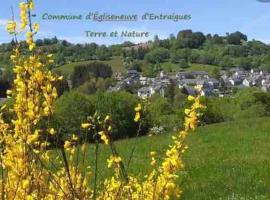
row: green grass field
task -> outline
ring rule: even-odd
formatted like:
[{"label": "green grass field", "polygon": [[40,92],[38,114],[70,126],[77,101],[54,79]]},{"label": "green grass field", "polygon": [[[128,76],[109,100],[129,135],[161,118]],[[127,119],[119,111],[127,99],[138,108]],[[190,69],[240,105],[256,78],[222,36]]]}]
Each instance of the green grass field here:
[{"label": "green grass field", "polygon": [[[217,124],[201,127],[195,132],[191,134],[187,141],[189,148],[184,158],[186,166],[185,171],[181,173],[181,178],[179,182],[184,191],[183,199],[189,200],[248,199],[270,199],[270,158],[269,154],[270,150],[270,118],[260,118],[234,122]],[[118,141],[116,145],[125,162],[129,156],[134,145],[137,147],[128,172],[137,175],[141,175],[150,170],[149,159],[149,151],[156,151],[162,157],[166,148],[170,143],[172,134],[165,134],[157,136],[147,137]],[[100,180],[109,176],[112,172],[107,169],[106,159],[109,157],[109,149],[103,145],[100,149],[99,164],[99,174]],[[93,145],[90,145],[87,155],[87,160],[93,167],[94,153]]]},{"label": "green grass field", "polygon": [[[64,76],[69,77],[70,75],[73,71],[75,66],[77,65],[86,64],[94,62],[95,61],[82,61],[80,62],[76,62],[68,64],[63,65],[54,69],[54,71],[58,71],[62,73]],[[112,59],[107,61],[98,61],[100,62],[108,64],[110,64],[112,67],[113,72],[121,72],[125,71],[125,69],[123,65],[123,62],[121,57],[112,57]]]},{"label": "green grass field", "polygon": [[177,65],[179,64],[174,64],[170,62],[166,62],[162,64],[161,65],[163,69],[164,70],[168,72],[178,72],[179,70],[183,70],[188,72],[197,71],[205,71],[209,73],[210,74],[212,74],[215,69],[219,67],[212,65],[207,65],[191,63],[189,65],[191,66],[187,68],[181,68]]},{"label": "green grass field", "polygon": [[[164,71],[168,73],[173,73],[177,72],[181,70],[188,71],[206,71],[212,74],[214,69],[218,68],[217,66],[209,65],[195,64],[191,63],[189,68],[184,69],[180,68],[178,64],[176,64],[169,62],[163,62],[165,63],[161,63],[161,66]],[[54,71],[58,71],[62,74],[67,77],[71,77],[70,76],[73,71],[76,65],[91,63],[95,61],[82,61],[80,62],[76,62],[68,64],[63,65],[54,69]],[[116,57],[112,57],[112,59],[107,61],[99,61],[108,64],[110,64],[114,73],[117,72],[125,72],[126,70],[124,66],[123,65],[123,61],[121,57],[119,56],[114,56]],[[147,70],[151,65],[144,60],[141,60],[137,62],[139,62],[143,71]]]},{"label": "green grass field", "polygon": [[220,69],[219,67],[212,65],[208,65],[198,64],[192,63],[189,68],[185,69],[185,71],[205,71],[209,73],[209,74],[213,74],[213,71],[218,68],[219,69]]}]

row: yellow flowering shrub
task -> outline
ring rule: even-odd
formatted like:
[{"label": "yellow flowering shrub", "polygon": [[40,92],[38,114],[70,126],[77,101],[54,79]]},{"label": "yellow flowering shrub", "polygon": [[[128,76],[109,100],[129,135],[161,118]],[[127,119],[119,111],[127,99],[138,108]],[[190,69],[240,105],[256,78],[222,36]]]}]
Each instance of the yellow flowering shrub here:
[{"label": "yellow flowering shrub", "polygon": [[[96,154],[100,141],[111,148],[111,156],[107,159],[108,167],[114,169],[114,175],[106,180],[98,188],[96,181],[97,177],[96,166],[93,172],[91,166],[85,166],[83,162],[78,162],[78,155],[85,155],[86,145],[81,143],[75,134],[57,150],[57,157],[52,155],[52,148],[48,141],[48,137],[55,137],[59,134],[50,124],[50,118],[54,111],[53,104],[58,96],[54,83],[63,77],[57,77],[46,67],[53,62],[52,55],[40,55],[36,49],[34,38],[39,29],[39,24],[31,22],[31,11],[34,7],[34,2],[29,0],[20,4],[20,12],[21,22],[19,31],[15,21],[8,22],[7,31],[15,37],[24,30],[26,33],[26,41],[29,53],[23,52],[18,41],[11,56],[15,78],[12,90],[6,93],[15,99],[14,107],[9,109],[5,104],[0,110],[0,195],[2,199],[33,200],[47,199],[84,200],[93,199],[124,200],[128,199],[141,200],[162,200],[180,198],[182,191],[176,183],[179,173],[184,167],[182,156],[188,147],[184,144],[190,130],[194,130],[198,125],[200,115],[198,111],[205,107],[200,104],[200,97],[188,97],[192,107],[185,110],[185,118],[184,129],[176,136],[172,138],[173,142],[167,151],[159,167],[156,161],[156,152],[150,152],[151,159],[150,163],[153,168],[149,174],[145,174],[143,180],[127,173],[126,167],[111,138],[112,131],[111,118],[107,115],[103,120],[97,113],[81,124],[82,129],[95,138],[96,144]],[[140,124],[143,106],[139,103],[135,110],[136,114],[134,120]],[[12,112],[14,117],[10,123],[5,122],[1,114],[6,112]],[[49,122],[45,128],[38,125],[44,119]],[[94,180],[94,187],[89,183]]]}]

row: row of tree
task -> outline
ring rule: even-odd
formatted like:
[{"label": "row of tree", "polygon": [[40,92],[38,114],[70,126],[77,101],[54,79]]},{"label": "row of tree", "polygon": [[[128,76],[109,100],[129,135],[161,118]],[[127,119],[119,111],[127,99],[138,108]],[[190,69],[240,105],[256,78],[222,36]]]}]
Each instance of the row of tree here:
[{"label": "row of tree", "polygon": [[90,80],[94,78],[99,78],[97,77],[104,78],[108,78],[112,76],[112,70],[111,66],[100,62],[95,62],[91,63],[80,65],[75,66],[72,75],[71,74],[72,87],[77,87]]}]

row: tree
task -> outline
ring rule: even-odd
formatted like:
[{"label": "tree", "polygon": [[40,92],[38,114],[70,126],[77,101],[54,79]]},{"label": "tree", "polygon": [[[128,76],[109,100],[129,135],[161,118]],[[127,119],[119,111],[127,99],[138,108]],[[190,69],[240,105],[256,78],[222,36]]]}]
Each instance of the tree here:
[{"label": "tree", "polygon": [[156,34],[154,37],[153,47],[156,48],[160,47],[160,40],[158,36]]},{"label": "tree", "polygon": [[99,78],[101,77],[96,78],[92,77],[92,78],[78,87],[78,91],[79,91],[85,94],[93,94],[97,92],[97,91],[101,91],[105,92],[109,87],[111,84],[112,80],[109,78]]},{"label": "tree", "polygon": [[249,58],[240,57],[242,58],[239,58],[236,62],[236,67],[241,68],[246,70],[250,70],[252,67],[252,59],[248,57]]},{"label": "tree", "polygon": [[228,34],[227,39],[228,44],[240,45],[242,40],[245,41],[247,41],[247,36],[242,33],[238,31],[230,34]]},{"label": "tree", "polygon": [[63,40],[62,43],[63,46],[66,47],[70,45],[70,43],[65,40]]},{"label": "tree", "polygon": [[215,34],[212,39],[213,43],[216,44],[222,44],[223,42],[223,38],[221,37],[217,34]]},{"label": "tree", "polygon": [[39,46],[43,46],[43,40],[39,39],[36,40],[36,45]]},{"label": "tree", "polygon": [[7,97],[6,92],[10,87],[11,86],[9,82],[5,80],[1,80],[0,78],[0,98],[6,98]]},{"label": "tree", "polygon": [[169,101],[172,102],[174,101],[175,93],[176,85],[174,81],[170,80],[170,84],[169,85],[165,90],[165,97],[168,98]]},{"label": "tree", "polygon": [[188,68],[191,66],[186,62],[187,61],[183,59],[181,60],[180,60],[179,64],[180,68]]},{"label": "tree", "polygon": [[182,61],[183,60],[188,61],[189,57],[191,53],[190,49],[186,49],[188,48],[184,49],[171,50],[170,57],[171,62],[174,63],[178,63]]},{"label": "tree", "polygon": [[49,38],[45,38],[43,41],[44,45],[50,45],[51,44],[51,40]]},{"label": "tree", "polygon": [[133,61],[129,69],[130,70],[135,70],[139,72],[143,71],[142,70],[142,66],[141,62],[134,60],[136,61]]},{"label": "tree", "polygon": [[195,32],[194,34],[193,32],[192,39],[192,44],[193,42],[192,47],[194,48],[198,48],[203,45],[204,41],[205,43],[206,38],[203,33],[199,32]]},{"label": "tree", "polygon": [[62,80],[59,80],[55,82],[55,86],[57,90],[57,93],[59,97],[64,94],[64,93],[69,91],[69,86],[67,81],[64,77]]},{"label": "tree", "polygon": [[233,63],[232,59],[228,56],[225,56],[220,60],[219,65],[222,69],[226,69],[231,68],[234,66]]},{"label": "tree", "polygon": [[192,30],[184,30],[179,32],[177,38],[179,43],[179,47],[182,48],[200,48],[198,47],[202,46],[206,39],[203,33],[199,32],[197,32],[193,33]]},{"label": "tree", "polygon": [[137,50],[136,55],[136,59],[143,60],[146,54],[149,50],[148,48],[139,47]]},{"label": "tree", "polygon": [[[115,139],[126,138],[134,136],[137,134],[138,127],[134,120],[135,113],[134,108],[138,102],[138,98],[131,94],[126,92],[119,92],[105,93],[99,92],[94,95],[91,95],[90,98],[95,106],[95,110],[103,116],[110,115],[112,119],[113,129],[112,137]],[[145,134],[147,127],[142,127],[142,134]]]},{"label": "tree", "polygon": [[99,77],[103,78],[107,78],[112,76],[112,70],[111,66],[100,62],[95,62],[91,63],[82,65],[78,65],[74,67],[74,70],[71,76],[72,82],[73,87],[77,87],[88,81],[92,78],[96,78]]},{"label": "tree", "polygon": [[101,46],[96,49],[96,55],[99,60],[109,60],[111,56],[111,54],[107,47],[104,45]]},{"label": "tree", "polygon": [[233,45],[228,45],[230,46],[226,47],[224,52],[222,53],[225,55],[229,55],[233,57],[244,57],[248,56],[249,52],[248,53],[248,48],[247,46]]},{"label": "tree", "polygon": [[69,134],[75,133],[80,136],[81,128],[80,124],[85,121],[87,117],[91,115],[95,112],[94,107],[94,106],[90,100],[84,95],[78,92],[72,91],[73,92],[66,93],[59,98],[56,102],[55,114],[53,116],[53,121],[58,130],[58,132],[62,134],[61,138],[64,142],[65,138],[68,138]]},{"label": "tree", "polygon": [[219,68],[214,68],[212,74],[214,78],[219,79],[220,79],[221,76]]},{"label": "tree", "polygon": [[165,60],[169,58],[169,53],[168,49],[162,48],[157,48],[153,50],[148,53],[147,53],[145,57],[148,62],[153,63],[161,63],[165,61]]},{"label": "tree", "polygon": [[7,96],[6,91],[7,93],[7,90],[11,88],[12,83],[14,76],[13,78],[13,74],[11,70],[12,69],[7,69],[4,71],[3,72],[0,68],[0,98],[6,98]]},{"label": "tree", "polygon": [[64,65],[65,63],[65,56],[61,53],[57,55],[56,54],[55,63],[58,65]]},{"label": "tree", "polygon": [[52,44],[57,44],[58,42],[58,40],[56,36],[52,38],[51,41]]}]

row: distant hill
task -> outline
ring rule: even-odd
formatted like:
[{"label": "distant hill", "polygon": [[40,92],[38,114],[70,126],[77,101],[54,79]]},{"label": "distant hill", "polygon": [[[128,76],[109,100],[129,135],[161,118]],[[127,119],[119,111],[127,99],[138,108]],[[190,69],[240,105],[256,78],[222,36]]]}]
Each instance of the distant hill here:
[{"label": "distant hill", "polygon": [[[72,44],[64,40],[59,40],[55,37],[50,39],[46,38],[42,40],[38,39],[36,43],[38,50],[41,54],[53,54],[55,62],[50,68],[63,73],[65,76],[70,76],[75,65],[96,61],[100,61],[111,65],[114,72],[122,72],[128,69],[135,69],[142,72],[145,76],[155,77],[162,70],[168,73],[173,73],[182,70],[190,71],[195,70],[205,70],[211,73],[214,71],[216,75],[220,69],[225,70],[233,68],[239,68],[248,70],[253,69],[258,69],[270,71],[270,46],[260,41],[253,40],[249,41],[246,35],[238,31],[233,33],[228,33],[224,36],[213,34],[205,34],[201,32],[194,32],[191,30],[181,30],[176,36],[172,35],[166,39],[159,39],[157,35],[153,40],[146,43],[135,44],[128,42],[108,46],[102,45],[98,45],[94,43],[86,44]],[[15,42],[13,41],[9,43],[0,45],[0,68],[8,68],[11,66],[9,59]],[[20,46],[25,49],[26,45],[23,40]]]}]

